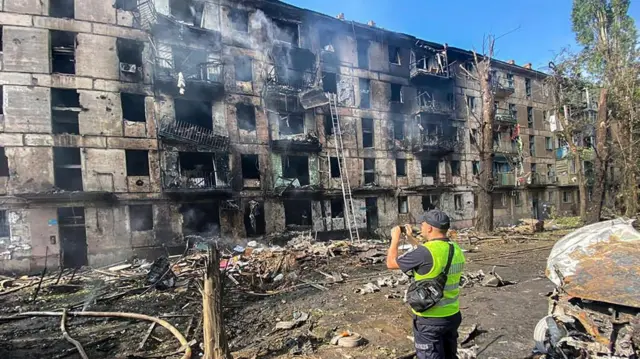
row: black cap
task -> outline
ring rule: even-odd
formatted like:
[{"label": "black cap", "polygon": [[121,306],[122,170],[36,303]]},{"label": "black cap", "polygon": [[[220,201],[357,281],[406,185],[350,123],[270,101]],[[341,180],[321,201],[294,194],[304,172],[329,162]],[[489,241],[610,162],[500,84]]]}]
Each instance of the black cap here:
[{"label": "black cap", "polygon": [[418,218],[419,223],[425,222],[430,225],[439,229],[448,230],[450,226],[450,219],[448,215],[442,211],[434,209],[423,213],[423,215]]}]

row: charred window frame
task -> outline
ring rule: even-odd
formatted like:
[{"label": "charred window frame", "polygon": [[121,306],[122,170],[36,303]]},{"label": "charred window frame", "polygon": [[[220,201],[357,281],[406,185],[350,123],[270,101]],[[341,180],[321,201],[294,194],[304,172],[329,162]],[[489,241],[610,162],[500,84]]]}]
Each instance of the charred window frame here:
[{"label": "charred window frame", "polygon": [[284,178],[297,178],[301,186],[309,185],[310,181],[309,170],[309,160],[307,156],[282,156],[282,173]]},{"label": "charred window frame", "polygon": [[213,128],[213,119],[211,102],[207,101],[196,101],[180,99],[174,99],[174,108],[176,121],[187,123],[212,130]]},{"label": "charred window frame", "polygon": [[253,105],[246,104],[242,103],[238,103],[236,106],[236,117],[239,130],[240,129],[250,131],[256,131],[256,122],[255,109]]},{"label": "charred window frame", "polygon": [[339,159],[336,157],[330,157],[330,172],[331,178],[338,178],[341,176],[340,172]]},{"label": "charred window frame", "polygon": [[527,98],[530,98],[532,93],[531,80],[530,78],[525,78],[525,93]]},{"label": "charred window frame", "polygon": [[237,56],[234,58],[235,76],[236,81],[247,82],[252,82],[252,59],[247,56]]},{"label": "charred window frame", "polygon": [[323,90],[325,92],[333,93],[337,93],[337,74],[335,73],[323,72],[322,74]]},{"label": "charred window frame", "polygon": [[535,136],[531,135],[529,137],[529,151],[531,156],[536,156],[535,143]]},{"label": "charred window frame", "polygon": [[228,19],[233,30],[245,33],[249,33],[249,12],[244,10],[229,8]]},{"label": "charred window frame", "polygon": [[5,153],[5,149],[4,147],[0,147],[0,177],[9,177],[9,174],[8,159]]},{"label": "charred window frame", "polygon": [[116,48],[119,61],[119,69],[122,74],[137,77],[136,79],[141,79],[143,63],[143,56],[144,44],[143,42],[129,39],[118,38],[116,41]]},{"label": "charred window frame", "polygon": [[255,179],[260,180],[260,173],[259,156],[256,154],[243,154],[241,156],[242,178],[245,179]]},{"label": "charred window frame", "polygon": [[436,194],[432,194],[428,195],[422,196],[422,205],[423,211],[427,211],[432,210],[437,208],[439,204],[440,196]]},{"label": "charred window frame", "polygon": [[80,148],[54,147],[53,149],[54,171],[54,180],[55,186],[63,190],[72,191],[83,191],[81,157]]},{"label": "charred window frame", "polygon": [[74,4],[74,0],[49,0],[49,16],[59,18],[67,18],[72,19],[75,17]]},{"label": "charred window frame", "polygon": [[360,104],[360,108],[369,108],[371,107],[370,90],[371,84],[370,79],[363,78],[359,78],[359,82]]},{"label": "charred window frame", "polygon": [[405,139],[404,122],[404,120],[400,119],[394,119],[393,122],[394,135],[394,139],[397,140],[401,141]]},{"label": "charred window frame", "polygon": [[303,114],[289,114],[287,115],[281,115],[279,118],[279,131],[280,135],[287,135],[304,134],[304,118]]},{"label": "charred window frame", "polygon": [[363,158],[364,176],[364,183],[367,184],[371,184],[375,183],[375,159],[373,158],[365,158],[364,160]]},{"label": "charred window frame", "polygon": [[406,196],[398,196],[397,202],[398,204],[398,213],[401,214],[405,214],[409,212],[409,208],[408,197]]},{"label": "charred window frame", "polygon": [[359,68],[368,69],[369,67],[369,48],[370,44],[369,40],[361,39],[357,39],[357,48],[358,66]]},{"label": "charred window frame", "polygon": [[434,177],[434,178],[438,177],[439,169],[439,162],[436,160],[425,159],[421,160],[421,173],[422,177]]},{"label": "charred window frame", "polygon": [[189,0],[169,0],[170,13],[173,17],[179,21],[192,25],[196,27],[202,27],[203,14],[204,8],[204,2]]},{"label": "charred window frame", "polygon": [[127,176],[149,176],[149,150],[125,150]]},{"label": "charred window frame", "polygon": [[273,22],[276,26],[276,30],[274,36],[276,40],[288,43],[294,46],[299,46],[299,27],[297,23],[277,19],[273,19]]},{"label": "charred window frame", "polygon": [[334,134],[333,121],[331,115],[324,115],[324,128],[325,136],[330,136]]},{"label": "charred window frame", "polygon": [[389,45],[388,48],[389,58],[389,62],[392,64],[397,65],[401,65],[401,56],[400,47]]},{"label": "charred window frame", "polygon": [[362,132],[362,144],[363,148],[370,148],[374,147],[374,126],[372,118],[361,118]]},{"label": "charred window frame", "polygon": [[463,195],[461,194],[454,194],[454,207],[456,211],[463,211],[464,209]]},{"label": "charred window frame", "polygon": [[131,231],[148,231],[153,230],[154,226],[153,213],[153,206],[149,204],[147,205],[129,205],[129,215],[130,225]]},{"label": "charred window frame", "polygon": [[78,91],[77,90],[69,89],[51,88],[51,106],[52,134],[80,134],[78,117],[81,110]]},{"label": "charred window frame", "polygon": [[533,108],[531,107],[527,107],[527,122],[528,128],[534,128],[534,121]]},{"label": "charred window frame", "polygon": [[137,0],[116,0],[115,5],[114,3],[115,8],[120,10],[127,11],[135,11],[137,8],[138,3]]},{"label": "charred window frame", "polygon": [[124,121],[139,122],[146,122],[145,95],[120,92],[121,101],[121,105],[123,118]]},{"label": "charred window frame", "polygon": [[391,93],[390,100],[392,102],[403,103],[402,88],[403,87],[399,84],[392,84],[394,83],[390,84]]},{"label": "charred window frame", "polygon": [[396,165],[396,176],[399,177],[406,177],[407,175],[407,160],[405,159],[396,159],[395,163]]},{"label": "charred window frame", "polygon": [[344,200],[341,198],[335,198],[330,200],[331,212],[331,218],[343,218],[344,216]]},{"label": "charred window frame", "polygon": [[457,177],[461,176],[461,162],[458,160],[452,160],[450,164],[451,166],[451,170],[452,176],[456,176]]},{"label": "charred window frame", "polygon": [[76,37],[77,33],[65,31],[50,30],[51,62],[52,73],[75,74],[75,59]]}]

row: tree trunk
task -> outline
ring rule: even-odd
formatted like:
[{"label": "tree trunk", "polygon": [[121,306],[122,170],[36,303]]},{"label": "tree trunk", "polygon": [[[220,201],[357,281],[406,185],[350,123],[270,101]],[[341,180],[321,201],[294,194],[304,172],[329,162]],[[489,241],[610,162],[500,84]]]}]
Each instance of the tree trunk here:
[{"label": "tree trunk", "polygon": [[480,176],[478,199],[478,211],[476,229],[480,232],[489,232],[493,230],[493,202],[492,195],[494,186],[493,165],[493,142],[494,120],[495,112],[493,94],[490,86],[489,71],[489,64],[483,61],[481,71],[478,71],[479,80],[482,94],[482,124],[481,130],[482,140],[479,153],[482,169]]},{"label": "tree trunk", "polygon": [[202,293],[203,309],[203,334],[204,354],[203,359],[232,359],[229,350],[224,329],[222,310],[222,282],[220,277],[219,264],[219,253],[216,247],[210,246],[208,253]]},{"label": "tree trunk", "polygon": [[587,215],[586,223],[594,223],[600,221],[603,199],[604,201],[606,175],[607,171],[607,163],[609,159],[608,136],[607,101],[607,88],[602,88],[600,94],[598,106],[598,110],[595,135],[596,137],[595,160],[592,198]]},{"label": "tree trunk", "polygon": [[564,117],[558,117],[562,125],[565,139],[572,154],[572,159],[575,169],[578,181],[579,207],[579,215],[582,221],[586,221],[587,211],[587,190],[583,170],[582,160],[579,149],[573,141],[573,128],[570,124],[570,114],[567,106],[563,106],[563,111]]},{"label": "tree trunk", "polygon": [[[638,210],[638,190],[637,173],[638,167],[633,144],[634,142],[632,126],[633,126],[633,119],[630,114],[628,120],[619,122],[619,129],[620,133],[619,137],[620,141],[621,154],[618,165],[622,173],[621,184],[620,188],[623,208],[617,208],[619,213],[629,217],[634,217]],[[616,192],[612,194],[616,197]]]}]

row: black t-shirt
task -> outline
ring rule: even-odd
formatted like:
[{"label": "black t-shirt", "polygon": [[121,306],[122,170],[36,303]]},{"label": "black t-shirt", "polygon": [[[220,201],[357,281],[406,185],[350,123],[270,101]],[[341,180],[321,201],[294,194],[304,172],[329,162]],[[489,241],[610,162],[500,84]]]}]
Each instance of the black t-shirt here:
[{"label": "black t-shirt", "polygon": [[[413,275],[413,271],[423,275],[430,272],[434,263],[433,257],[430,251],[423,245],[418,245],[416,248],[398,257],[396,261],[399,267],[403,272],[412,277]],[[460,314],[458,313],[452,316],[441,318],[425,318],[416,316],[416,320],[427,325],[446,325],[460,320]],[[449,239],[441,239],[447,241]]]}]

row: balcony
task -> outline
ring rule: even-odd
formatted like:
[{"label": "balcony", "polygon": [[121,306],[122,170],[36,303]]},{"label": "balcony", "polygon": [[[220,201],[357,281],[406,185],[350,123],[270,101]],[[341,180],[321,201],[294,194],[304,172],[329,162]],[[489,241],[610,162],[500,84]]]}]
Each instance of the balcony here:
[{"label": "balcony", "polygon": [[417,114],[426,113],[424,114],[434,115],[451,116],[453,113],[453,107],[452,103],[445,101],[441,101],[434,99],[432,95],[428,92],[424,92],[417,96],[416,103],[416,107],[414,113]]},{"label": "balcony", "polygon": [[493,90],[495,98],[502,99],[512,95],[515,91],[513,79],[511,81],[499,78],[491,80],[491,86]]},{"label": "balcony", "polygon": [[411,52],[410,61],[410,77],[411,81],[418,85],[422,85],[438,81],[451,79],[447,55],[446,47],[443,49],[435,49],[420,40],[417,44],[418,49]]},{"label": "balcony", "polygon": [[516,178],[514,172],[500,172],[494,174],[494,186],[497,187],[511,187],[516,185]]},{"label": "balcony", "polygon": [[322,151],[322,146],[318,138],[308,133],[307,135],[276,139],[270,141],[271,150],[275,153],[304,152],[313,153],[318,153]]},{"label": "balcony", "polygon": [[545,174],[538,173],[532,172],[526,182],[527,187],[533,188],[540,187],[544,187],[552,184],[556,182],[555,180],[555,176],[551,176],[551,177]]},{"label": "balcony", "polygon": [[157,59],[157,64],[155,74],[155,84],[168,94],[175,97],[184,96],[206,100],[210,100],[221,95],[224,91],[223,63],[217,60],[192,64],[184,63],[180,66],[174,66],[174,61],[166,59]]},{"label": "balcony", "polygon": [[189,123],[177,121],[166,121],[160,123],[158,134],[164,140],[172,141],[194,145],[201,148],[216,152],[224,152],[228,150],[230,141],[227,135],[217,131]]},{"label": "balcony", "polygon": [[494,141],[493,147],[494,153],[498,154],[509,155],[513,155],[518,154],[517,144],[513,141]]},{"label": "balcony", "polygon": [[206,190],[204,191],[217,190],[229,191],[230,189],[227,173],[212,171],[214,170],[181,170],[176,173],[172,173],[166,170],[162,170],[162,184],[163,190],[171,192],[172,191],[178,192],[186,190],[191,191]]},{"label": "balcony", "polygon": [[456,151],[459,150],[461,143],[457,140],[455,135],[439,134],[427,134],[420,136],[418,143],[414,147],[414,154],[418,156],[422,155],[443,156]]},{"label": "balcony", "polygon": [[497,124],[508,125],[514,125],[517,123],[517,119],[514,113],[511,111],[507,109],[503,109],[497,108],[495,114],[495,120]]}]

